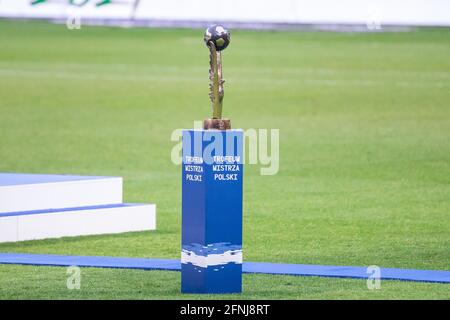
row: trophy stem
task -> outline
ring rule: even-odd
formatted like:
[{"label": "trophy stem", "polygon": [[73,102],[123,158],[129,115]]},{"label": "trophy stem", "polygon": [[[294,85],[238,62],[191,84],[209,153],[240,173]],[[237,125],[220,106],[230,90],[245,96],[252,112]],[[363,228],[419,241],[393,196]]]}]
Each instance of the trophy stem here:
[{"label": "trophy stem", "polygon": [[222,78],[222,69],[221,52],[216,50],[215,46],[212,42],[209,46],[210,50],[210,98],[212,102],[213,115],[213,119],[222,119],[222,108],[224,93],[223,83],[225,82]]}]

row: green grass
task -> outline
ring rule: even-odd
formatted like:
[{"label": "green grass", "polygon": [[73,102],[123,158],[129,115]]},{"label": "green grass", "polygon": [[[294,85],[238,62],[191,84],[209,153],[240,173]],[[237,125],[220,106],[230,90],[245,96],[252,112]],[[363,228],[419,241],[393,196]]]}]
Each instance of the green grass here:
[{"label": "green grass", "polygon": [[[233,30],[231,46],[224,52],[225,97],[224,116],[230,117],[234,128],[280,128],[280,172],[274,176],[259,176],[259,166],[247,165],[245,171],[244,222],[244,260],[312,264],[350,265],[449,270],[450,259],[450,29],[421,29],[410,33],[249,32]],[[126,29],[83,26],[81,30],[70,31],[60,24],[0,21],[0,171],[20,172],[116,175],[125,177],[125,200],[131,202],[156,202],[158,207],[158,231],[0,244],[0,252],[17,252],[144,257],[178,258],[180,249],[181,168],[170,163],[170,152],[175,143],[169,140],[173,129],[193,127],[193,121],[211,116],[208,95],[208,51],[202,42],[202,30]],[[75,292],[65,289],[65,269],[16,266],[0,266],[0,298],[185,298],[179,292],[179,273],[83,269],[82,290]],[[383,281],[381,290],[368,291],[364,280],[355,280],[257,275],[244,275],[244,298],[332,298],[450,298],[449,285]]]}]

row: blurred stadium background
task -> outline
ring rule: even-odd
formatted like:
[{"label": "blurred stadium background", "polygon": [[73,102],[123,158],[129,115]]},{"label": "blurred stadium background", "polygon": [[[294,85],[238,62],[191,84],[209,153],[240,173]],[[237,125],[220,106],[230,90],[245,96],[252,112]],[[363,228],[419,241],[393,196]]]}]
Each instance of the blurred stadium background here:
[{"label": "blurred stadium background", "polygon": [[58,20],[65,19],[71,16],[80,15],[87,23],[163,26],[204,26],[212,22],[226,22],[229,27],[269,28],[290,27],[294,25],[329,26],[369,26],[381,23],[385,26],[450,26],[450,3],[445,0],[343,0],[339,1],[323,0],[284,0],[274,1],[248,0],[244,1],[234,0],[227,1],[199,0],[180,1],[176,0],[1,0],[0,5],[0,16],[14,18],[41,18]]},{"label": "blurred stadium background", "polygon": [[[0,252],[14,252],[141,257],[180,258],[180,168],[170,161],[172,129],[192,127],[194,121],[209,117],[208,82],[208,51],[202,42],[203,28],[213,22],[223,22],[232,30],[232,43],[224,54],[224,74],[227,81],[224,111],[236,128],[280,128],[280,172],[274,176],[259,176],[259,166],[245,167],[244,240],[244,260],[293,263],[368,266],[448,270],[450,259],[450,6],[449,0],[373,0],[187,1],[164,0],[58,1],[0,0],[0,172],[60,173],[124,176],[126,202],[155,202],[158,206],[158,227],[157,231],[0,244]],[[186,298],[179,294],[180,274],[172,272],[100,269],[83,269],[82,290],[67,290],[65,268],[0,265],[0,299],[33,298]],[[391,281],[383,281],[381,290],[369,290],[363,280],[256,275],[244,275],[244,294],[219,298],[321,299],[450,298],[448,285]],[[75,27],[78,18],[82,29]],[[176,28],[143,28],[147,26]]]}]

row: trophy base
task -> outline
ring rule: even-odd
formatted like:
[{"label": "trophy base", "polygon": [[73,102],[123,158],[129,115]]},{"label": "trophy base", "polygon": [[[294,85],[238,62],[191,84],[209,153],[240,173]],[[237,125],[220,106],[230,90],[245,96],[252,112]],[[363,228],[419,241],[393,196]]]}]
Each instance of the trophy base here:
[{"label": "trophy base", "polygon": [[231,120],[229,119],[223,119],[211,118],[213,119],[208,119],[204,120],[203,125],[204,130],[227,130],[231,129]]}]

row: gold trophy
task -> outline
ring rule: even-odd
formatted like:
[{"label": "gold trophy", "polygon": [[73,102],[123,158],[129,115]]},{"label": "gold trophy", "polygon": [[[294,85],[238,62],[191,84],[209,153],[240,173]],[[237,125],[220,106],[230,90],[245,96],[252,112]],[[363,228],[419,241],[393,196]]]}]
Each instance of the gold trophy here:
[{"label": "gold trophy", "polygon": [[213,113],[212,118],[204,120],[203,125],[205,130],[213,129],[220,130],[224,130],[231,129],[231,123],[230,119],[222,119],[222,110],[224,94],[224,89],[223,85],[225,81],[222,76],[222,64],[221,51],[227,47],[230,42],[230,32],[220,25],[214,25],[207,28],[204,36],[204,40],[210,51],[210,65],[209,76],[210,82],[209,87],[210,91],[209,94],[212,105],[212,109]]}]

